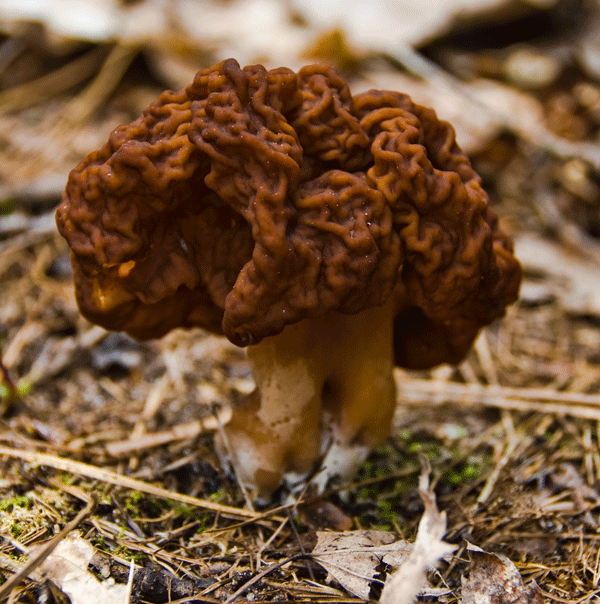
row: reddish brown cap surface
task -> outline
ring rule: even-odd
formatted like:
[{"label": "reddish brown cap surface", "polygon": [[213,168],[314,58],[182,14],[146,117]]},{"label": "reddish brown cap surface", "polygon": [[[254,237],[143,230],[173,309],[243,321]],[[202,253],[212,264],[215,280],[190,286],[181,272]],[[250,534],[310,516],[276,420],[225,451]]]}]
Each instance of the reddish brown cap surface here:
[{"label": "reddish brown cap surface", "polygon": [[88,156],[71,174],[57,216],[58,228],[72,248],[78,301],[84,316],[110,329],[124,330],[139,338],[157,337],[177,326],[200,326],[225,335],[238,346],[255,343],[304,318],[324,316],[327,312],[355,313],[397,296],[399,313],[396,323],[397,361],[405,366],[425,366],[461,359],[480,327],[503,314],[505,306],[516,299],[521,272],[509,240],[499,229],[479,179],[455,141],[452,127],[399,92],[371,91],[352,97],[345,81],[328,65],[307,66],[296,73],[284,68],[267,71],[261,66],[240,67],[232,58],[199,73],[188,89],[164,93],[133,123],[116,129],[105,146]]}]

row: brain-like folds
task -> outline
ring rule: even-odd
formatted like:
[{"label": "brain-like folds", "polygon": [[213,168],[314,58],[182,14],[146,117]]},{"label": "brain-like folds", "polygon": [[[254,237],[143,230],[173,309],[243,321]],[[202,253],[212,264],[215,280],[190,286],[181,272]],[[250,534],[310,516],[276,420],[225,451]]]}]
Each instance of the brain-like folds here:
[{"label": "brain-like folds", "polygon": [[[304,318],[323,316],[329,312],[355,313],[395,297],[397,308],[396,333],[398,363],[419,366],[460,358],[481,326],[503,314],[505,306],[516,298],[520,274],[508,237],[500,230],[479,178],[455,141],[453,128],[400,92],[370,91],[352,96],[345,81],[328,65],[312,65],[295,72],[285,68],[268,71],[261,66],[241,67],[231,59],[198,73],[192,85],[178,92],[165,92],[134,122],[116,129],[102,148],[88,156],[71,174],[57,216],[58,227],[71,246],[78,301],[84,315],[110,329],[122,329],[139,338],[158,337],[173,327],[198,325],[226,336],[237,345],[253,344]],[[432,333],[444,340],[440,359],[427,357],[427,339]]]}]

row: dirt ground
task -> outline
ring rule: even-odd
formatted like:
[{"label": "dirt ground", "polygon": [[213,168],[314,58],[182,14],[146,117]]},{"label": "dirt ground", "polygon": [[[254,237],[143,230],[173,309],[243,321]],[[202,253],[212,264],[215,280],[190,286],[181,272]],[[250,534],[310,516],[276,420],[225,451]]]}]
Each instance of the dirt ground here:
[{"label": "dirt ground", "polygon": [[[585,24],[598,18],[595,4],[575,28],[565,15],[565,2],[536,12],[526,27],[491,28],[485,23],[442,36],[418,50],[430,69],[418,83],[432,97],[449,84],[462,101],[493,117],[494,129],[480,128],[466,145],[504,227],[514,238],[525,271],[520,300],[508,309],[506,317],[483,331],[463,363],[424,372],[396,371],[399,403],[391,435],[348,484],[335,484],[319,499],[307,492],[291,502],[284,493],[265,509],[254,509],[215,455],[212,440],[217,418],[254,388],[244,353],[224,339],[198,330],[175,330],[160,340],[143,343],[91,325],[80,316],[75,302],[67,246],[54,229],[53,216],[67,168],[104,141],[113,126],[133,118],[165,86],[140,48],[85,44],[60,54],[36,38],[37,26],[3,36],[0,51],[18,43],[21,52],[0,69],[0,325],[0,576],[4,582],[27,566],[26,578],[0,602],[66,602],[64,580],[28,565],[43,544],[65,541],[65,525],[94,549],[80,578],[128,588],[130,602],[216,602],[235,601],[364,602],[311,557],[321,531],[382,530],[412,543],[424,508],[417,489],[424,454],[431,467],[431,484],[439,508],[447,513],[447,540],[457,551],[431,572],[423,601],[466,602],[465,581],[474,574],[469,544],[512,560],[525,586],[539,585],[539,591],[522,591],[517,601],[592,602],[600,600],[600,211],[600,75],[575,50],[589,44],[600,55]],[[347,47],[337,31],[312,44],[310,51],[336,63],[353,83],[415,77],[387,56],[367,56]],[[500,115],[478,101],[475,80],[497,84],[517,110]],[[64,89],[43,78],[76,62],[80,79]],[[368,581],[368,598],[377,599],[391,566],[381,563]],[[456,130],[473,131],[466,116]]]}]

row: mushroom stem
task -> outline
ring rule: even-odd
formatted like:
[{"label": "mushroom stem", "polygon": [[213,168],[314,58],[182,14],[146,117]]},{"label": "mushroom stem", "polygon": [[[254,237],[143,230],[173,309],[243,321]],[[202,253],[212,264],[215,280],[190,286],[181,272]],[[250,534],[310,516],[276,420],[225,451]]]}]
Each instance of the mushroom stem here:
[{"label": "mushroom stem", "polygon": [[225,428],[229,452],[240,482],[256,490],[259,497],[268,497],[285,480],[289,485],[304,478],[316,469],[320,459],[322,470],[316,479],[321,489],[332,476],[348,476],[362,463],[372,448],[382,442],[388,435],[396,401],[392,374],[393,362],[393,302],[389,301],[384,306],[371,308],[354,315],[333,313],[319,319],[306,319],[298,323],[286,326],[282,333],[267,338],[247,350],[257,388],[236,410],[231,421]]}]

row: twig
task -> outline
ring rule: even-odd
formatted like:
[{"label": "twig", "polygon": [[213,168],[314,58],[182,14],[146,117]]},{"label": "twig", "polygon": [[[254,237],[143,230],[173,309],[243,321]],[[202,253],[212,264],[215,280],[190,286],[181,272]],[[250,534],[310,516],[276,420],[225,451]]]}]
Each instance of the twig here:
[{"label": "twig", "polygon": [[[104,446],[107,452],[114,457],[118,457],[145,450],[151,448],[164,445],[174,441],[193,439],[201,434],[212,431],[219,428],[214,417],[209,417],[203,420],[195,420],[185,423],[176,425],[168,430],[141,435],[139,437],[121,441],[115,441],[107,443]],[[228,422],[226,418],[222,422],[224,423]]]},{"label": "twig", "polygon": [[113,493],[111,496],[113,503],[118,509],[126,523],[129,527],[135,534],[135,535],[141,539],[145,539],[146,536],[137,523],[133,520],[128,512],[124,508],[120,502]]},{"label": "twig", "polygon": [[286,559],[281,562],[270,565],[251,579],[245,583],[226,600],[224,604],[232,604],[238,597],[244,593],[251,587],[257,583],[267,575],[289,563],[302,559],[313,557],[305,554],[299,554]]},{"label": "twig", "polygon": [[425,379],[408,379],[398,370],[395,375],[399,403],[438,406],[447,403],[465,406],[480,406],[523,411],[531,411],[562,416],[569,416],[587,419],[600,420],[600,395],[595,395],[538,388],[517,388],[493,385],[471,384],[462,384],[454,382],[423,380]]},{"label": "twig", "polygon": [[18,583],[39,566],[54,550],[62,540],[88,516],[92,513],[95,508],[97,501],[95,494],[89,504],[53,538],[34,555],[23,567],[19,572],[11,577],[5,584],[0,587],[0,600],[8,595]]},{"label": "twig", "polygon": [[16,449],[0,446],[0,454],[25,460],[33,464],[49,466],[59,470],[83,476],[149,494],[163,499],[167,499],[179,502],[195,507],[201,508],[220,513],[225,517],[234,519],[245,518],[251,522],[270,517],[274,520],[280,522],[286,518],[274,516],[274,512],[282,511],[283,507],[264,513],[258,513],[189,496],[155,486],[133,478],[102,468],[60,457],[48,454]]},{"label": "twig", "polygon": [[[288,510],[288,514],[290,525],[292,529],[293,533],[303,555],[307,555],[305,549],[299,534],[295,525],[293,521],[291,510]],[[313,570],[312,566],[309,562],[308,569],[311,580],[314,582],[316,581]]]},{"label": "twig", "polygon": [[128,67],[140,51],[140,47],[135,44],[131,45],[117,42],[109,52],[91,83],[65,107],[63,122],[65,126],[82,123],[91,115],[100,108],[119,83]]}]

